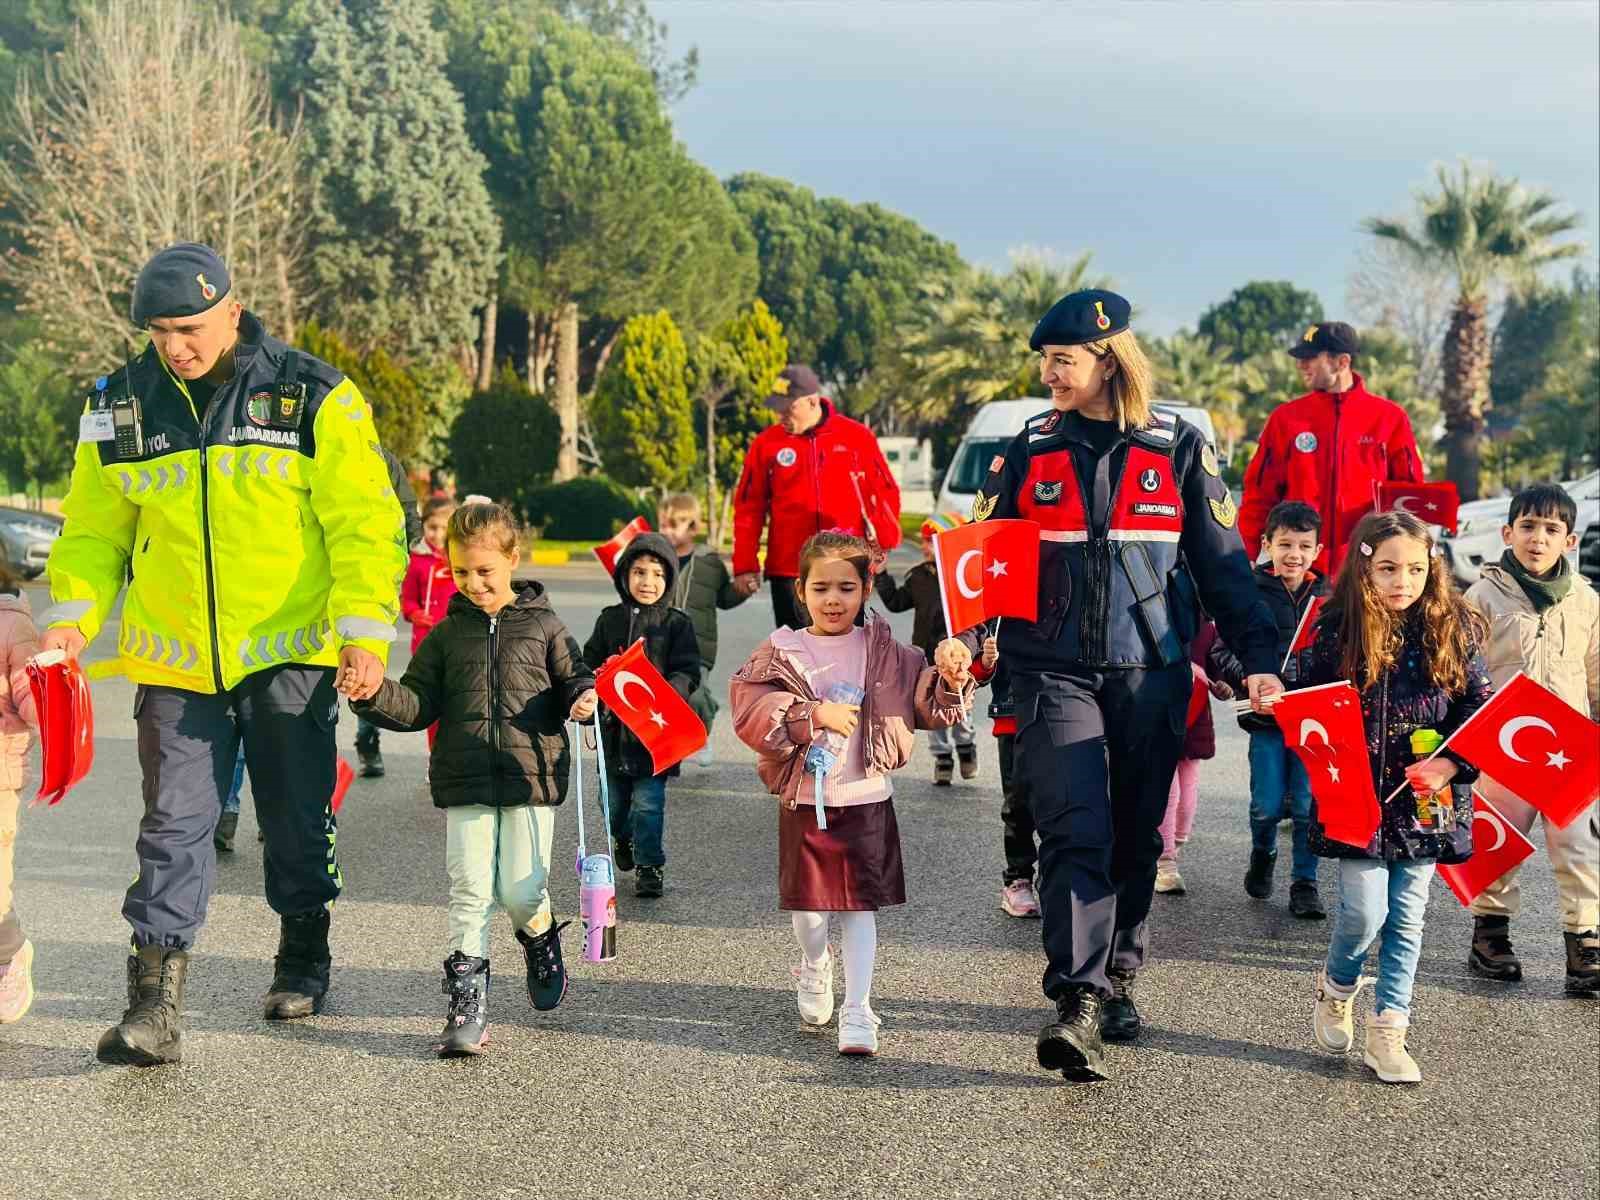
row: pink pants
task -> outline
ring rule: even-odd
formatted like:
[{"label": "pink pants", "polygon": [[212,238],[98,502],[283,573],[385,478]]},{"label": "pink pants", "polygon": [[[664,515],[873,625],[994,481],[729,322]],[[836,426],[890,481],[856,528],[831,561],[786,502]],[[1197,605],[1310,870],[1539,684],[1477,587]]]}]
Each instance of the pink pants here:
[{"label": "pink pants", "polygon": [[1163,847],[1162,858],[1177,860],[1177,847],[1188,840],[1194,819],[1198,796],[1198,774],[1201,760],[1184,758],[1179,760],[1171,786],[1166,814],[1160,826]]}]

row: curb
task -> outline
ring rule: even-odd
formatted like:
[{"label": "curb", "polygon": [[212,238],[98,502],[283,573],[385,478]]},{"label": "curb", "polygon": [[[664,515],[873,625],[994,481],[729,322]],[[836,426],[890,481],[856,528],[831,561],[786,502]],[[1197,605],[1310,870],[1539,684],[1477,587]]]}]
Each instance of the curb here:
[{"label": "curb", "polygon": [[541,550],[530,551],[527,561],[530,565],[539,566],[548,566],[563,565],[571,561],[571,555],[565,551]]}]

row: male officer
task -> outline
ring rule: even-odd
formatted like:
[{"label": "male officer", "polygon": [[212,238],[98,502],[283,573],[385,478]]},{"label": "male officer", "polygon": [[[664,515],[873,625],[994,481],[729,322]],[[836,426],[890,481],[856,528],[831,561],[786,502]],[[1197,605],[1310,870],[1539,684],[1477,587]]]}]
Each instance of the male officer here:
[{"label": "male officer", "polygon": [[140,867],[122,908],[132,930],[127,1011],[97,1044],[100,1061],[144,1066],[179,1060],[181,1006],[190,949],[204,920],[215,869],[214,832],[242,738],[265,842],[265,897],[281,919],[280,944],[264,1010],[270,1020],[320,1012],[329,987],[329,907],[341,889],[330,801],[335,777],[336,689],[356,699],[373,695],[382,677],[405,557],[401,511],[381,457],[370,410],[353,384],[333,368],[272,338],[232,295],[228,270],[213,250],[182,242],[156,253],[135,280],[131,318],[150,333],[151,346],[96,384],[83,413],[63,532],[48,561],[52,599],[42,645],[76,656],[104,625],[131,570],[117,641],[122,663],[137,687],[134,705],[145,808],[136,847]]}]

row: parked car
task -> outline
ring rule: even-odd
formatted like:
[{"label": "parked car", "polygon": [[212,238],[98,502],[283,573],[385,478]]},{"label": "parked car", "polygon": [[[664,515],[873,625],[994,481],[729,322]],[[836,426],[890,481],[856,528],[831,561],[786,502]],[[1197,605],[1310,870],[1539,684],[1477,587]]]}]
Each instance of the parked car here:
[{"label": "parked car", "polygon": [[52,546],[60,535],[64,520],[55,514],[0,505],[0,552],[25,578],[32,579],[43,573]]},{"label": "parked car", "polygon": [[[946,470],[938,487],[937,511],[969,512],[975,495],[988,475],[990,465],[995,455],[1002,455],[1029,418],[1050,409],[1050,399],[1026,398],[991,402],[982,406],[973,417]],[[1214,424],[1205,409],[1183,404],[1159,402],[1154,407],[1177,415],[1198,426],[1214,450],[1216,442]]]},{"label": "parked car", "polygon": [[[1495,562],[1501,557],[1504,547],[1501,531],[1509,515],[1510,496],[1501,496],[1462,504],[1458,513],[1456,534],[1441,537],[1441,546],[1457,582],[1463,589],[1477,581],[1484,562]],[[1598,536],[1593,531],[1600,528],[1600,470],[1561,485],[1573,498],[1577,506],[1577,523],[1573,532],[1579,536],[1580,550],[1569,555],[1569,561],[1593,580],[1600,565],[1583,566],[1581,547]],[[1592,565],[1598,551],[1591,550],[1589,560]]]}]

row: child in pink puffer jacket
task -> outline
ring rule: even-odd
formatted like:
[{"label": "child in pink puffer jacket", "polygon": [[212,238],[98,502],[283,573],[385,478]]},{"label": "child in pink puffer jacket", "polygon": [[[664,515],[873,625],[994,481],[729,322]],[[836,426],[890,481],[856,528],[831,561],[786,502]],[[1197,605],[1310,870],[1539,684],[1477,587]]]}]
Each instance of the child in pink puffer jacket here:
[{"label": "child in pink puffer jacket", "polygon": [[29,739],[29,726],[37,726],[37,716],[25,670],[26,661],[38,651],[38,638],[27,599],[21,594],[20,581],[0,556],[0,1024],[19,1021],[32,1003],[32,944],[25,939],[13,902],[13,850],[17,827],[25,753]]}]

